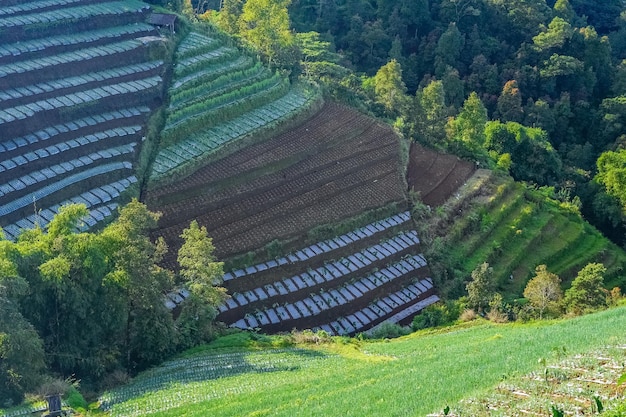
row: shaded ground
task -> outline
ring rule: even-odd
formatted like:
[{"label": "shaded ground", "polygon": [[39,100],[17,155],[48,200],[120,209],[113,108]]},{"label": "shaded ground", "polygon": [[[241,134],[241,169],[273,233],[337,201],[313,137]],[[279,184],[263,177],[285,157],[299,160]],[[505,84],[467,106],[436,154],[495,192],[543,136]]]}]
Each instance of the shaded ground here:
[{"label": "shaded ground", "polygon": [[407,180],[410,188],[419,193],[423,202],[431,206],[438,206],[442,204],[473,174],[476,169],[475,165],[468,161],[462,160],[454,155],[442,154],[430,149],[424,147],[416,143],[412,143],[410,151],[409,165],[407,175]]}]

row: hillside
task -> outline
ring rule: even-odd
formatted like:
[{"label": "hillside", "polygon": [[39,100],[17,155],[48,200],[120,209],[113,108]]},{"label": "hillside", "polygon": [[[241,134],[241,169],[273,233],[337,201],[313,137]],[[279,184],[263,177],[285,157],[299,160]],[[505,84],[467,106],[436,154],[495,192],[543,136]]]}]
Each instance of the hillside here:
[{"label": "hillside", "polygon": [[456,294],[463,293],[462,282],[480,263],[487,262],[493,267],[500,290],[511,299],[521,297],[526,283],[533,275],[537,265],[546,264],[549,270],[561,276],[565,289],[579,270],[590,262],[602,262],[607,269],[605,284],[608,288],[624,285],[623,271],[626,266],[626,254],[585,221],[570,207],[556,200],[555,196],[545,194],[550,190],[533,190],[506,177],[481,172],[460,189],[454,197],[438,211],[425,212],[422,208],[414,214],[422,219],[420,232],[429,244],[428,259],[432,262],[442,266],[458,281],[445,283],[446,290]]},{"label": "hillside", "polygon": [[[284,340],[252,335],[234,335],[140,375],[132,383],[101,396],[101,405],[113,416],[157,415],[162,416],[201,416],[210,408],[212,415],[339,415],[354,416],[409,415],[421,416],[440,411],[447,405],[455,412],[467,410],[469,415],[524,415],[529,412],[543,416],[551,415],[550,404],[570,411],[591,412],[594,395],[599,395],[605,407],[609,407],[624,389],[615,388],[626,353],[623,330],[626,311],[623,307],[574,319],[521,325],[496,325],[484,323],[472,326],[464,325],[434,332],[420,333],[396,340],[375,342],[337,341],[333,344],[291,345]],[[538,376],[542,382],[545,369],[547,373],[543,384],[539,383],[536,391],[525,393],[523,385],[515,385]],[[518,408],[524,394],[536,397],[524,401],[525,410]],[[499,407],[490,411],[471,404],[482,404]],[[458,404],[459,400],[472,398],[471,402]],[[573,376],[569,376],[575,363],[578,367]],[[497,387],[499,398],[491,398]]]},{"label": "hillside", "polygon": [[145,131],[146,120],[154,108],[159,106],[162,98],[165,44],[153,27],[144,23],[150,11],[148,5],[138,1],[78,1],[49,1],[3,2],[0,18],[0,177],[0,225],[8,238],[13,239],[24,229],[46,225],[60,206],[72,202],[85,204],[91,212],[84,224],[92,226],[113,214],[122,196],[138,182],[135,170]]},{"label": "hillside", "polygon": [[312,107],[318,106],[319,97],[316,90],[307,86],[292,86],[289,80],[278,72],[273,72],[252,57],[239,50],[232,39],[205,25],[202,32],[192,31],[178,44],[175,55],[172,80],[167,93],[169,104],[166,110],[166,121],[160,136],[160,143],[149,178],[149,188],[152,190],[166,184],[178,181],[213,160],[245,145],[247,139],[260,136],[262,132],[275,130],[288,121]]}]

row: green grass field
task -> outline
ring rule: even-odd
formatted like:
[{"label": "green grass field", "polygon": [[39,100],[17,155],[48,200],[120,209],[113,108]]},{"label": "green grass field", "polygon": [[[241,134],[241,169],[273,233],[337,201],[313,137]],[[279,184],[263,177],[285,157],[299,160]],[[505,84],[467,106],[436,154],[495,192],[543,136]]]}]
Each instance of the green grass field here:
[{"label": "green grass field", "polygon": [[320,345],[288,345],[282,337],[250,336],[246,334],[231,335],[210,345],[141,375],[128,385],[103,396],[108,402],[111,416],[206,416],[421,416],[440,411],[448,404],[452,407],[462,399],[486,394],[499,383],[542,369],[542,364],[562,357],[595,350],[605,346],[626,345],[626,306],[569,320],[499,325],[483,322],[418,333],[396,340],[375,342],[346,340]]}]

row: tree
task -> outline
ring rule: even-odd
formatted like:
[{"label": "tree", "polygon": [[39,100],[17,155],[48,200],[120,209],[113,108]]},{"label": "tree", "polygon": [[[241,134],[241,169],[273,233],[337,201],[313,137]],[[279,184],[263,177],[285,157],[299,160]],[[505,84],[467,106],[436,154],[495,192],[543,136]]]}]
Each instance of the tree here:
[{"label": "tree", "polygon": [[603,185],[609,195],[613,196],[619,200],[622,204],[622,208],[626,213],[626,149],[621,149],[617,151],[608,151],[601,154],[597,161],[597,166],[598,172],[595,178],[597,182]]},{"label": "tree", "polygon": [[233,35],[239,33],[239,26],[238,22],[240,17],[243,12],[243,8],[245,0],[222,0],[222,7],[220,10],[217,20],[218,26],[223,30]]},{"label": "tree", "polygon": [[571,286],[565,293],[564,304],[568,312],[576,314],[581,314],[601,308],[606,307],[607,303],[607,291],[603,288],[604,283],[603,274],[607,271],[602,263],[590,263],[579,271]]},{"label": "tree", "polygon": [[175,338],[174,325],[171,314],[164,305],[163,295],[173,288],[173,274],[159,266],[168,248],[162,238],[153,243],[148,236],[148,232],[156,227],[160,214],[150,212],[145,205],[134,199],[121,210],[117,220],[102,231],[101,237],[103,247],[107,247],[110,254],[112,269],[104,279],[117,285],[118,303],[117,308],[125,313],[123,319],[123,340],[121,344],[127,369],[132,371],[139,370],[163,359],[173,351]]},{"label": "tree", "polygon": [[450,120],[449,125],[451,139],[460,141],[469,149],[475,152],[483,147],[485,143],[485,128],[487,121],[487,111],[482,102],[476,93],[473,91],[465,101],[461,110],[456,118]]},{"label": "tree", "polygon": [[225,301],[227,297],[225,288],[221,287],[223,274],[223,263],[216,261],[213,253],[215,249],[205,227],[200,227],[195,219],[183,232],[181,236],[184,242],[178,252],[178,261],[183,285],[189,290],[190,295],[182,304],[182,310],[176,322],[178,330],[178,343],[180,348],[184,349],[200,343],[210,341],[214,335],[213,323],[217,313],[217,307]]},{"label": "tree", "polygon": [[445,72],[448,66],[457,67],[461,53],[465,40],[462,34],[459,30],[454,22],[451,22],[445,32],[441,36],[437,43],[437,46],[435,50],[435,75],[440,78]]},{"label": "tree", "polygon": [[423,138],[426,142],[432,145],[442,144],[446,136],[445,129],[448,113],[445,104],[445,93],[442,81],[432,81],[422,91],[418,91],[416,95],[416,102],[419,109],[415,113],[416,118],[415,122],[416,128],[416,135]]},{"label": "tree", "polygon": [[240,34],[243,39],[261,53],[267,60],[271,67],[283,53],[294,45],[294,40],[293,35],[290,29],[289,17],[287,8],[292,0],[247,0],[244,5],[238,23],[240,30]]},{"label": "tree", "polygon": [[521,122],[523,118],[522,99],[520,91],[516,80],[509,80],[504,86],[500,96],[498,99],[497,105],[499,117],[502,121]]},{"label": "tree", "polygon": [[576,16],[575,12],[570,3],[569,0],[557,0],[553,7],[554,14],[559,17],[570,23],[573,21]]},{"label": "tree", "polygon": [[215,307],[219,306],[225,299],[225,290],[218,286],[222,284],[223,270],[223,263],[217,262],[213,254],[215,249],[213,245],[212,240],[208,235],[206,227],[200,227],[195,219],[190,224],[189,228],[184,229],[181,235],[184,242],[178,252],[178,262],[180,266],[180,274],[185,285],[193,295],[205,302],[208,306]]},{"label": "tree", "polygon": [[584,64],[579,60],[574,57],[565,55],[560,55],[555,53],[551,55],[549,59],[544,62],[540,71],[541,77],[546,78],[560,77],[574,74],[581,71],[584,67]]},{"label": "tree", "polygon": [[471,274],[471,280],[467,283],[466,288],[468,295],[468,299],[467,306],[476,310],[479,314],[483,314],[493,298],[495,294],[495,279],[492,268],[485,262],[474,269]]},{"label": "tree", "polygon": [[8,407],[19,404],[24,399],[24,393],[34,389],[41,380],[44,364],[44,353],[42,341],[31,324],[27,322],[17,309],[16,304],[5,297],[0,296],[0,407]]},{"label": "tree", "polygon": [[330,42],[322,40],[318,32],[306,32],[304,33],[296,33],[295,40],[301,55],[301,59],[300,64],[302,68],[304,76],[313,81],[320,81],[328,83],[334,83],[342,79],[349,73],[348,69],[340,65],[341,56],[332,50]]},{"label": "tree", "polygon": [[33,327],[22,315],[18,310],[18,299],[26,295],[28,291],[28,283],[23,279],[17,276],[17,266],[9,259],[10,253],[15,251],[15,244],[0,239],[0,408],[9,407],[20,403],[24,397],[24,393],[35,388],[40,381],[44,368],[45,368],[43,342]]},{"label": "tree", "polygon": [[573,35],[572,25],[562,18],[560,17],[555,17],[548,26],[547,30],[544,31],[533,37],[533,42],[536,49],[542,52],[557,48],[561,48]]},{"label": "tree", "polygon": [[562,298],[562,291],[560,287],[561,280],[556,274],[550,273],[547,269],[546,265],[539,265],[536,268],[534,277],[526,284],[523,295],[529,302],[531,306],[539,312],[539,318],[542,319],[545,313],[557,313],[559,303]]},{"label": "tree", "polygon": [[384,106],[389,115],[399,114],[406,100],[406,87],[402,79],[402,70],[400,65],[396,60],[392,60],[379,69],[374,78],[374,89],[377,101]]}]

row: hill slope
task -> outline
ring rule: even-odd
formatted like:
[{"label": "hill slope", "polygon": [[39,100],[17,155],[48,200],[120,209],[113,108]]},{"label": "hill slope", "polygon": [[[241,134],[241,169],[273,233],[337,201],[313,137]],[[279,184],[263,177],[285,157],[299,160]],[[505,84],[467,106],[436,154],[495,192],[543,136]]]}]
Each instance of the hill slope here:
[{"label": "hill slope", "polygon": [[15,238],[22,229],[47,224],[60,205],[72,202],[84,203],[92,212],[85,222],[89,227],[108,217],[117,206],[121,195],[136,181],[135,166],[143,138],[146,120],[152,109],[159,105],[162,96],[163,42],[153,27],[144,23],[150,10],[147,4],[135,0],[94,2],[86,0],[70,1],[36,1],[14,2],[4,5],[0,18],[0,150],[0,224],[8,238]]},{"label": "hill slope", "polygon": [[546,264],[549,270],[561,276],[566,287],[580,269],[590,262],[602,262],[607,269],[604,282],[608,288],[626,285],[623,273],[626,263],[626,254],[602,235],[571,209],[546,195],[546,190],[534,190],[509,178],[498,175],[486,175],[482,173],[458,191],[456,197],[447,202],[439,211],[418,210],[417,216],[425,216],[420,231],[427,242],[429,261],[443,266],[458,280],[448,288],[458,293],[462,291],[461,283],[480,263],[487,262],[492,266],[501,291],[511,298],[521,297],[526,283],[534,275],[536,265]]},{"label": "hill slope", "polygon": [[[517,381],[516,377],[534,371],[543,372],[542,357],[550,367],[557,365],[564,356],[570,358],[589,351],[589,364],[593,358],[593,350],[609,345],[622,347],[611,352],[619,363],[626,357],[624,328],[626,312],[624,307],[569,320],[529,324],[461,326],[438,332],[417,334],[388,342],[368,342],[313,346],[261,348],[263,339],[230,337],[231,342],[219,340],[204,351],[176,360],[141,375],[132,383],[102,397],[103,404],[115,416],[147,415],[170,416],[180,415],[199,416],[210,410],[212,415],[332,415],[363,416],[424,415],[456,404],[460,399],[480,395],[501,381]],[[549,403],[539,403],[534,411],[548,416]],[[557,405],[570,402],[568,398],[556,396],[550,400]],[[613,383],[620,375],[612,373]],[[602,384],[597,383],[598,390],[603,390]]]}]

